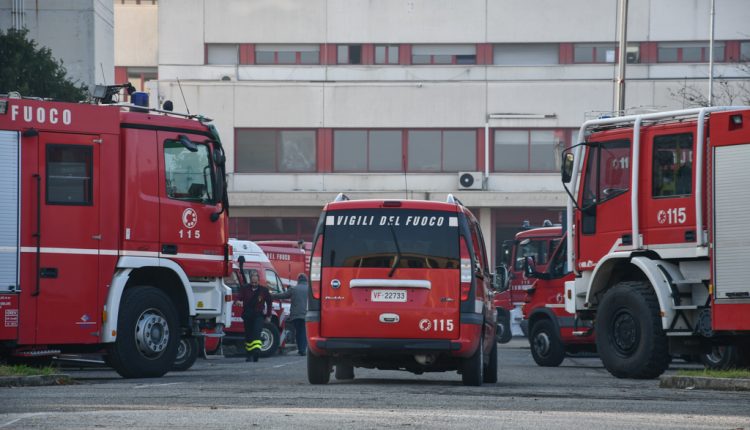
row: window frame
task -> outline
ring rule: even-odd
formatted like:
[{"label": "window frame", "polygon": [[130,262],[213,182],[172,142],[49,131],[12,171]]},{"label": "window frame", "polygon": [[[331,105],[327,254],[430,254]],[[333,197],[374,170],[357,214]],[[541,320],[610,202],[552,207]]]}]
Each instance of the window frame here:
[{"label": "window frame", "polygon": [[[55,143],[49,143],[45,145],[45,204],[59,206],[94,206],[94,170],[95,166],[94,159],[94,148],[90,145],[67,144]],[[85,149],[88,157],[87,164],[90,174],[88,178],[88,184],[87,188],[88,200],[84,202],[76,201],[78,202],[52,201],[50,199],[50,151],[58,148],[69,149]]]},{"label": "window frame", "polygon": [[[444,129],[422,128],[406,128],[404,131],[404,167],[406,173],[425,173],[429,174],[450,173],[456,173],[462,171],[474,171],[478,170],[477,151],[478,134],[477,129],[467,128],[448,128]],[[418,132],[422,131],[429,132],[440,132],[440,170],[420,170],[410,169],[409,147],[410,143],[409,133],[413,131]],[[445,165],[445,132],[460,132],[465,131],[474,133],[474,166],[463,170],[456,170],[450,169],[446,170]]]},{"label": "window frame", "polygon": [[[415,54],[415,48],[421,48],[423,47],[428,48],[433,46],[433,44],[415,44],[411,46],[410,59],[410,64],[416,66],[439,65],[437,66],[458,65],[464,66],[469,65],[478,65],[478,50],[476,44],[455,44],[455,46],[470,46],[474,49],[474,53],[470,55],[468,54],[434,54],[436,53],[428,54]],[[463,57],[465,56],[473,56],[473,62],[469,63],[460,63],[458,57]],[[436,57],[442,57],[446,56],[450,57],[450,62],[435,62]],[[430,58],[428,62],[415,62],[415,56],[426,57]],[[439,44],[434,44],[434,47],[442,47],[447,45]]]},{"label": "window frame", "polygon": [[[332,130],[331,165],[332,173],[360,173],[364,172],[369,173],[404,173],[406,152],[405,151],[405,141],[406,137],[403,129],[384,128],[368,129],[350,129],[338,128]],[[357,170],[337,169],[335,156],[336,146],[336,131],[349,131],[354,132],[358,131],[366,133],[366,144],[365,148],[366,160],[366,170]],[[371,166],[371,155],[370,150],[371,132],[398,132],[400,135],[400,164],[401,166],[399,170],[373,170]]]},{"label": "window frame", "polygon": [[[373,47],[373,65],[400,65],[400,54],[401,52],[400,45],[396,44],[374,44]],[[384,53],[385,62],[377,62],[377,52],[378,48],[382,48],[386,51]],[[395,52],[396,62],[390,62],[389,60],[391,52],[395,47]]]},{"label": "window frame", "polygon": [[[253,51],[254,57],[254,65],[267,66],[287,66],[300,65],[304,66],[317,65],[321,65],[321,49],[319,44],[303,44],[299,45],[281,44],[256,44]],[[318,48],[315,50],[306,51],[300,50],[291,50],[277,49],[270,51],[263,49],[262,51],[259,47],[271,46],[281,48],[293,46],[301,46],[303,45]],[[279,62],[279,53],[294,53],[295,62]],[[273,62],[259,62],[259,52],[269,52],[273,53]],[[309,53],[313,52],[317,53],[317,58],[315,62],[302,62],[302,53]]]},{"label": "window frame", "polygon": [[[573,133],[577,132],[579,129],[563,128],[547,128],[533,127],[531,128],[493,128],[490,138],[491,155],[490,164],[491,162],[492,172],[499,173],[559,173],[559,166],[551,170],[546,170],[532,169],[532,132],[537,131],[552,131],[554,135],[556,133],[562,134],[562,139],[559,146],[560,153],[564,149],[572,146]],[[526,168],[522,170],[508,170],[504,169],[500,170],[496,165],[496,153],[497,149],[496,138],[497,131],[525,131],[527,134],[527,161]]]},{"label": "window frame", "polygon": [[[693,187],[695,163],[695,137],[694,133],[687,131],[682,132],[662,134],[654,135],[651,139],[652,172],[651,175],[651,199],[658,200],[676,198],[684,198],[692,196],[694,191]],[[654,194],[656,182],[657,164],[657,139],[665,137],[675,137],[679,138],[679,136],[691,136],[691,145],[689,149],[690,157],[690,162],[689,193],[677,194],[677,180],[675,180],[675,194],[666,194],[656,195]],[[675,168],[675,177],[680,167],[678,163],[674,163]],[[684,148],[679,148],[679,140],[676,145],[672,150],[681,150]]]},{"label": "window frame", "polygon": [[178,141],[175,139],[165,139],[164,143],[162,146],[162,155],[164,162],[164,179],[163,183],[165,196],[169,199],[182,202],[186,202],[206,205],[210,206],[215,205],[220,202],[219,192],[216,188],[216,171],[217,167],[214,162],[212,156],[212,150],[211,146],[205,143],[193,142],[197,147],[205,147],[207,158],[210,175],[209,181],[207,185],[211,186],[210,194],[206,189],[206,193],[210,198],[205,201],[189,198],[178,198],[171,195],[167,187],[167,175],[169,171],[166,164],[166,149],[167,151],[166,142],[169,141]]},{"label": "window frame", "polygon": [[[656,44],[656,55],[655,62],[662,64],[675,64],[679,63],[688,64],[694,64],[709,63],[710,49],[709,42],[694,41],[676,42],[667,42],[663,41]],[[695,48],[700,48],[701,52],[700,59],[696,61],[684,59],[684,49],[693,49]],[[660,53],[662,49],[677,49],[677,56],[676,60],[662,60]],[[723,55],[721,59],[714,59],[714,62],[722,63],[727,61],[727,49],[726,42],[722,41],[714,42],[714,49],[718,43],[723,50]],[[669,45],[676,45],[674,46],[663,46],[664,44]],[[716,55],[716,51],[714,51],[714,55]]]},{"label": "window frame", "polygon": [[[278,173],[285,174],[308,173],[308,174],[317,173],[319,168],[318,157],[319,150],[318,146],[319,142],[318,129],[310,128],[253,128],[240,127],[235,128],[234,153],[234,172],[240,174],[249,174]],[[260,132],[265,131],[270,131],[274,133],[274,170],[262,170],[244,171],[238,170],[238,165],[239,157],[237,157],[239,143],[238,134],[241,131],[256,131]],[[313,168],[310,170],[284,170],[280,169],[280,159],[281,155],[280,146],[282,142],[281,138],[282,132],[311,132],[314,140],[313,145],[315,152],[313,159]]]}]

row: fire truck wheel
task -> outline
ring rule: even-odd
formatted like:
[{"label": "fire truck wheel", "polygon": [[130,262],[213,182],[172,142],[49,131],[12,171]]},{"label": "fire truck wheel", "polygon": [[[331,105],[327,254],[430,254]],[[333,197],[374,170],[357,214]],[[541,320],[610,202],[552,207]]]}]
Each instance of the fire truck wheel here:
[{"label": "fire truck wheel", "polygon": [[355,376],[354,373],[354,366],[350,363],[340,363],[335,365],[335,378],[338,380],[353,380]]},{"label": "fire truck wheel", "polygon": [[544,367],[557,367],[562,363],[565,357],[565,353],[564,346],[557,331],[552,321],[548,319],[543,319],[534,323],[531,328],[531,333],[529,339],[532,356],[537,365]]},{"label": "fire truck wheel", "polygon": [[665,371],[670,361],[667,338],[663,330],[659,313],[660,308],[655,294],[649,283],[638,281],[625,281],[619,283],[606,292],[599,306],[595,326],[597,348],[605,368],[613,375],[619,378],[648,379],[657,377]]},{"label": "fire truck wheel", "polygon": [[270,323],[265,323],[261,332],[261,340],[262,342],[260,354],[261,357],[269,357],[275,354],[279,347],[280,343],[280,333],[277,326],[272,322]]},{"label": "fire truck wheel", "polygon": [[179,371],[184,371],[190,369],[198,358],[200,347],[200,343],[198,337],[184,337],[180,339],[177,354],[172,370]]},{"label": "fire truck wheel", "polygon": [[480,339],[478,347],[474,354],[470,357],[463,359],[462,380],[463,385],[470,386],[481,386],[484,378],[483,374],[485,365],[484,365],[483,342],[483,335],[480,335]]},{"label": "fire truck wheel", "polygon": [[724,346],[714,346],[710,353],[700,355],[700,360],[707,369],[724,370],[742,367],[742,361],[737,347],[733,345],[726,345]]},{"label": "fire truck wheel", "polygon": [[485,383],[497,383],[497,359],[498,349],[497,342],[494,342],[492,347],[488,361],[484,370],[483,381]]},{"label": "fire truck wheel", "polygon": [[171,369],[175,361],[179,340],[179,327],[177,313],[172,302],[165,293],[153,287],[134,287],[126,290],[122,298],[118,326],[118,334],[116,342],[109,347],[109,360],[112,366],[122,377],[129,378],[160,377]]},{"label": "fire truck wheel", "polygon": [[512,338],[510,314],[507,310],[503,309],[497,309],[497,319],[496,338],[498,343],[504,344],[509,342]]},{"label": "fire truck wheel", "polygon": [[308,348],[307,355],[307,374],[309,383],[315,385],[327,384],[329,382],[331,370],[329,358],[324,356],[317,356]]}]

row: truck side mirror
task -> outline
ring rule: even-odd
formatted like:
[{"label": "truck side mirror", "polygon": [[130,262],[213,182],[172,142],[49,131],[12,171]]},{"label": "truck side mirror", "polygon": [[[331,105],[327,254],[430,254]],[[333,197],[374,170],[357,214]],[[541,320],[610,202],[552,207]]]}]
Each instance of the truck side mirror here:
[{"label": "truck side mirror", "polygon": [[509,273],[507,269],[504,265],[496,267],[496,272],[493,277],[493,289],[497,292],[503,292],[507,290],[509,282]]},{"label": "truck side mirror", "polygon": [[240,255],[237,260],[239,265],[240,273],[240,278],[239,280],[241,285],[246,285],[248,282],[245,276],[244,267],[245,259],[243,255]]},{"label": "truck side mirror", "polygon": [[564,155],[563,160],[561,167],[561,172],[562,182],[566,184],[571,182],[573,170],[574,162],[574,157],[573,153],[565,151]]}]

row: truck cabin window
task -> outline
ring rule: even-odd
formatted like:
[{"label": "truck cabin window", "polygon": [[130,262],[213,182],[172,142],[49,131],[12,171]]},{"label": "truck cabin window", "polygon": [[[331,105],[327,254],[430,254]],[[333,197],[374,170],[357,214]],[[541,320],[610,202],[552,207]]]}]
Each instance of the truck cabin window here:
[{"label": "truck cabin window", "polygon": [[691,195],[692,191],[693,141],[693,133],[685,133],[681,134],[665,135],[653,137],[653,161],[652,194],[654,198]]},{"label": "truck cabin window", "polygon": [[93,201],[92,194],[93,172],[93,152],[91,146],[65,145],[58,145],[52,144],[46,146],[46,204],[63,205],[91,205]]},{"label": "truck cabin window", "polygon": [[213,170],[209,155],[209,147],[204,144],[196,144],[198,151],[192,152],[176,140],[165,140],[164,145],[165,175],[166,181],[166,193],[169,198],[185,201],[196,202],[208,204],[215,202],[213,186]]},{"label": "truck cabin window", "polygon": [[629,191],[630,177],[630,140],[616,140],[612,141],[593,143],[589,149],[584,182],[582,207],[587,208],[601,203]]}]

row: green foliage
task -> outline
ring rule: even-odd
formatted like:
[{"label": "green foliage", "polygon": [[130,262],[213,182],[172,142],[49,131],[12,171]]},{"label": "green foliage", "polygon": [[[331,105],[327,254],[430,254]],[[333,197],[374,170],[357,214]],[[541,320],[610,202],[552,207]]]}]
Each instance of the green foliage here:
[{"label": "green foliage", "polygon": [[27,30],[17,30],[11,29],[6,33],[0,32],[0,88],[0,93],[6,93],[17,90],[22,96],[32,96],[64,101],[76,102],[85,100],[88,92],[84,85],[72,81],[66,77],[67,71],[62,62],[52,57],[50,49],[43,47],[38,47],[35,41],[29,39]]},{"label": "green foliage", "polygon": [[0,376],[25,376],[44,375],[48,375],[57,373],[58,369],[53,367],[32,367],[24,365],[0,365]]},{"label": "green foliage", "polygon": [[750,370],[744,369],[715,370],[708,369],[704,369],[702,370],[681,370],[676,373],[680,376],[705,377],[724,378],[739,378],[746,379],[750,378]]}]

